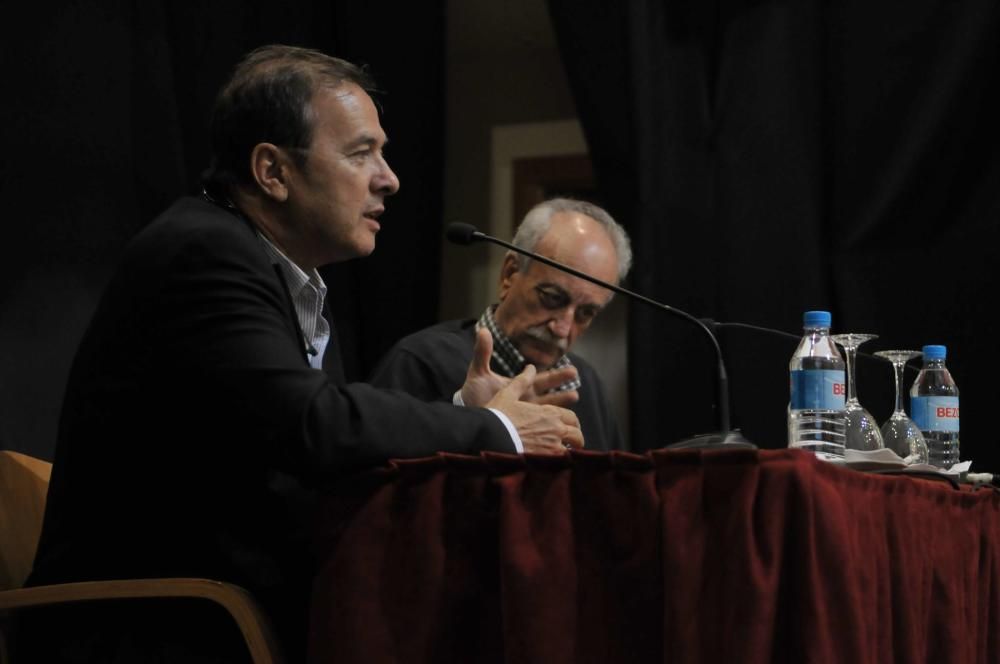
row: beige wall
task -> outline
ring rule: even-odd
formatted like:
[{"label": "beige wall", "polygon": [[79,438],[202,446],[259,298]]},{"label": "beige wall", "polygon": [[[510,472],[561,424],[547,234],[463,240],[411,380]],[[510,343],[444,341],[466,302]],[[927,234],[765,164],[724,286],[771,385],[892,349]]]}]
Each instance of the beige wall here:
[{"label": "beige wall", "polygon": [[[511,205],[502,199],[511,155],[570,154],[587,149],[576,120],[576,112],[543,0],[449,0],[447,4],[446,123],[444,202],[445,222],[463,221],[509,241],[509,233],[501,230]],[[497,273],[504,249],[490,245],[459,247],[443,242],[443,254],[440,319],[475,317],[495,297]],[[627,436],[625,353],[625,303],[618,298],[574,349],[593,363],[603,377],[622,426]]]},{"label": "beige wall", "polygon": [[[450,0],[447,4],[448,36],[446,67],[446,124],[444,214],[446,221],[464,221],[487,231],[491,217],[491,134],[495,126],[575,118],[576,113],[544,8],[544,0],[518,0],[510,3],[485,0]],[[443,250],[443,279],[440,311],[442,318],[465,317],[485,304],[486,288],[492,293],[495,278],[486,275],[486,263],[495,250],[482,246],[464,248],[446,244]]]}]

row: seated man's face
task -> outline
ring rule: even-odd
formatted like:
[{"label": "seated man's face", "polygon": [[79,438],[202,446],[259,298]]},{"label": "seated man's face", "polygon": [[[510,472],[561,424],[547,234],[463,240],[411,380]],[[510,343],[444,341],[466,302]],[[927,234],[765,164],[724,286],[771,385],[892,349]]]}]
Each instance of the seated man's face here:
[{"label": "seated man's face", "polygon": [[[532,260],[525,272],[518,271],[516,259],[508,253],[501,273],[500,302],[495,314],[497,324],[527,360],[541,370],[551,367],[573,344],[610,300],[612,293],[606,289]],[[612,242],[599,224],[588,217],[572,212],[560,212],[553,216],[550,229],[535,247],[535,252],[606,282],[617,284],[617,256]]]}]

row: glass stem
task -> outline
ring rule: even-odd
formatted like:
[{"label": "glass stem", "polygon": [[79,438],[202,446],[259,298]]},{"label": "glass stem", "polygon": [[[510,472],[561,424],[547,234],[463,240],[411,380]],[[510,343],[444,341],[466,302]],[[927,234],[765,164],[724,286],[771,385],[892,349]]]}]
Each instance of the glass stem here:
[{"label": "glass stem", "polygon": [[855,359],[856,347],[850,346],[845,347],[845,356],[847,367],[847,402],[852,403],[857,400],[856,394],[855,373]]},{"label": "glass stem", "polygon": [[896,392],[895,413],[905,415],[903,408],[902,386],[903,378],[903,370],[906,362],[895,362],[894,364],[895,374],[895,386]]}]

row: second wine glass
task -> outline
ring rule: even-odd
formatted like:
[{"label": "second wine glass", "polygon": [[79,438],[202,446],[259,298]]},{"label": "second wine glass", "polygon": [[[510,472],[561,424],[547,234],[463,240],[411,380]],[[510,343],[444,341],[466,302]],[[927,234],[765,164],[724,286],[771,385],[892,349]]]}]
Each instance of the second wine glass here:
[{"label": "second wine glass", "polygon": [[922,355],[921,351],[903,350],[885,350],[874,353],[891,362],[894,368],[895,386],[895,408],[893,413],[881,428],[884,444],[887,448],[891,449],[908,464],[928,462],[928,449],[922,434],[915,424],[907,415],[903,407],[903,371],[907,361]]},{"label": "second wine glass", "polygon": [[861,344],[877,338],[876,334],[854,333],[831,335],[832,340],[844,348],[847,372],[847,397],[845,405],[845,412],[847,417],[845,448],[864,451],[880,450],[884,446],[882,434],[875,419],[860,403],[857,396],[857,385],[855,377],[857,350]]}]

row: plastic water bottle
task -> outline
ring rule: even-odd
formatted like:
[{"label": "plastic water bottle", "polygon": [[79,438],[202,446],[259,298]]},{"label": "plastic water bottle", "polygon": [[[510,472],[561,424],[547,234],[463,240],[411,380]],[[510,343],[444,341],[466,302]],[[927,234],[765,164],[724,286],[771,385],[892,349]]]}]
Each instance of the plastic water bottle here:
[{"label": "plastic water bottle", "polygon": [[959,420],[959,391],[945,363],[947,350],[945,345],[925,345],[923,349],[923,366],[913,384],[910,391],[911,418],[923,434],[928,447],[928,460],[930,464],[945,469],[960,461]]},{"label": "plastic water bottle", "polygon": [[803,316],[804,335],[790,361],[790,399],[788,411],[788,446],[810,450],[822,459],[842,459],[844,455],[846,432],[845,398],[846,394],[845,363],[836,346],[829,337],[831,314],[825,311],[807,311]]}]

